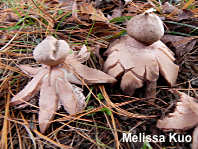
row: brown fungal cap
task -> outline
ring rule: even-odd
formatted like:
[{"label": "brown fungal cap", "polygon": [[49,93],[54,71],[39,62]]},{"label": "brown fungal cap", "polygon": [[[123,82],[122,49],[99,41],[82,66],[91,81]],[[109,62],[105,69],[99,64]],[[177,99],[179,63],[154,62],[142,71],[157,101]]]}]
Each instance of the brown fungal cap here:
[{"label": "brown fungal cap", "polygon": [[145,13],[135,16],[128,21],[127,28],[127,32],[129,36],[135,39],[148,45],[150,45],[159,40],[160,40],[164,33],[164,30],[163,23],[159,17],[157,15],[149,13],[145,12],[147,13]]},{"label": "brown fungal cap", "polygon": [[40,63],[50,66],[54,66],[59,64],[63,62],[67,58],[65,57],[69,54],[70,48],[67,42],[63,40],[58,40],[56,39],[52,36],[48,36],[39,44],[38,44],[34,50],[33,54],[35,59]]}]

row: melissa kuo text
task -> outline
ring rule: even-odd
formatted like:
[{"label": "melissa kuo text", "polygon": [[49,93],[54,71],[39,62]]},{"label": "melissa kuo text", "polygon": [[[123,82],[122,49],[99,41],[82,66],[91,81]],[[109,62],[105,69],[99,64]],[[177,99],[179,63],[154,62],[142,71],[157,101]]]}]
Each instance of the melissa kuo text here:
[{"label": "melissa kuo text", "polygon": [[[168,140],[166,138],[165,135],[147,135],[144,133],[139,133],[138,135],[134,135],[131,133],[123,133],[123,142],[146,142],[144,141],[151,142],[164,142]],[[168,141],[171,142],[191,142],[192,140],[192,136],[188,135],[180,135],[176,133],[169,133]]]}]

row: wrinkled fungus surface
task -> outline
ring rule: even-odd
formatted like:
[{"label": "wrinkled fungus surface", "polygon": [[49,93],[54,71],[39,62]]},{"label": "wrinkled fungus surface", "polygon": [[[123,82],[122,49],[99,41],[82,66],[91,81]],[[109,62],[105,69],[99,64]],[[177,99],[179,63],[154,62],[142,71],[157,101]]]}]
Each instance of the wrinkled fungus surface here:
[{"label": "wrinkled fungus surface", "polygon": [[59,104],[61,103],[69,114],[74,114],[83,110],[86,105],[85,98],[82,93],[82,89],[73,84],[83,85],[82,79],[87,85],[101,83],[112,83],[116,81],[114,78],[98,70],[90,68],[82,64],[81,63],[86,61],[89,57],[89,53],[84,45],[81,50],[77,55],[75,51],[73,54],[69,54],[70,49],[68,45],[65,41],[61,40],[56,40],[53,36],[49,36],[35,48],[36,50],[34,53],[34,58],[43,64],[42,67],[38,67],[34,68],[27,65],[19,65],[22,71],[26,73],[33,78],[26,86],[26,87],[11,99],[10,104],[11,106],[18,105],[24,103],[24,101],[29,101],[33,97],[40,91],[39,106],[40,107],[39,116],[40,131],[43,133],[45,132],[54,116]]}]

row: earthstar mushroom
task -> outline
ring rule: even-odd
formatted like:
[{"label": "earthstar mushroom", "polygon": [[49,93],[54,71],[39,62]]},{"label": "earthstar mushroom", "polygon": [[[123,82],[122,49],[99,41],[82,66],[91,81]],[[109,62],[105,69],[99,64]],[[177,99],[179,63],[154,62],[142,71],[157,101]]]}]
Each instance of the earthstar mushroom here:
[{"label": "earthstar mushroom", "polygon": [[[176,81],[177,76],[179,67],[173,63],[175,59],[172,51],[164,44],[159,40],[162,36],[164,32],[162,30],[162,22],[155,14],[151,14],[145,13],[131,19],[128,23],[127,27],[127,31],[128,35],[116,40],[112,43],[104,54],[104,56],[107,56],[107,60],[104,63],[103,67],[103,71],[112,76],[118,79],[121,78],[121,82],[120,86],[123,91],[127,94],[132,96],[137,88],[142,88],[146,82],[145,93],[145,97],[154,97],[156,90],[156,83],[160,73],[164,77],[171,87]],[[140,28],[139,31],[136,31],[137,27],[135,27],[136,20],[138,23]],[[155,33],[156,26],[159,26],[159,34]],[[154,25],[150,22],[157,17]],[[144,42],[140,41],[144,38]],[[142,20],[142,26],[140,26]],[[146,38],[143,37],[146,36]]]},{"label": "earthstar mushroom", "polygon": [[[39,116],[40,131],[43,133],[45,132],[54,116],[60,102],[69,114],[74,114],[83,110],[86,105],[85,98],[82,93],[82,89],[73,84],[83,85],[81,79],[88,85],[100,83],[112,83],[117,80],[103,72],[86,66],[81,64],[88,59],[90,55],[85,46],[83,46],[81,50],[77,55],[75,51],[73,54],[69,54],[70,48],[68,44],[63,40],[58,40],[51,36],[47,36],[41,43],[36,46],[34,53],[34,57],[38,62],[42,63],[42,67],[36,67],[34,68],[27,65],[19,65],[22,71],[33,77],[34,77],[26,86],[26,87],[11,99],[10,104],[12,106],[18,105],[23,103],[23,101],[29,101],[33,97],[40,91],[39,106],[40,107]],[[79,78],[75,75],[78,74]]]}]

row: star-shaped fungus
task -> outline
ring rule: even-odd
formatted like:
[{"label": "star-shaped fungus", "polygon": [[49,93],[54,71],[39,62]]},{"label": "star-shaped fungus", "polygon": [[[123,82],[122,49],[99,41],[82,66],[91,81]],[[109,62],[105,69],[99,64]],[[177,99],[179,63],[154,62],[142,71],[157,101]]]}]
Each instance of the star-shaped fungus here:
[{"label": "star-shaped fungus", "polygon": [[178,66],[173,63],[175,59],[171,50],[164,44],[160,40],[164,33],[163,25],[161,20],[158,16],[154,14],[144,13],[134,17],[128,22],[127,27],[127,31],[128,35],[120,39],[115,40],[109,47],[103,56],[108,56],[103,66],[103,70],[108,74],[118,79],[121,78],[121,82],[120,86],[123,91],[124,92],[129,95],[134,95],[135,89],[143,87],[146,83],[145,96],[148,97],[153,97],[156,93],[156,83],[160,74],[165,78],[169,85],[173,85],[176,81],[178,73]]},{"label": "star-shaped fungus", "polygon": [[87,67],[81,63],[87,60],[91,56],[84,45],[81,50],[77,55],[75,51],[73,54],[69,54],[70,48],[66,41],[62,40],[58,40],[51,36],[47,36],[46,39],[36,46],[33,53],[34,57],[38,62],[42,64],[42,67],[38,67],[34,68],[27,65],[19,65],[22,71],[33,77],[33,78],[26,86],[26,87],[11,99],[10,104],[11,106],[18,105],[24,103],[24,101],[29,101],[33,97],[40,91],[39,106],[40,107],[39,116],[40,131],[43,133],[45,132],[54,116],[59,104],[61,103],[69,114],[74,114],[83,110],[86,105],[85,98],[82,93],[82,89],[73,84],[83,85],[82,79],[87,85],[91,85],[99,83],[112,83],[117,80],[101,71]]},{"label": "star-shaped fungus", "polygon": [[159,119],[157,122],[156,126],[160,129],[165,130],[163,131],[180,130],[187,130],[192,128],[195,127],[193,134],[192,149],[197,149],[198,147],[198,107],[197,99],[192,97],[191,97],[183,92],[181,92],[172,89],[172,90],[169,91],[175,94],[178,94],[179,96],[180,97],[178,102],[176,103],[176,107],[174,112],[173,113],[169,113],[165,118],[161,120]]}]

